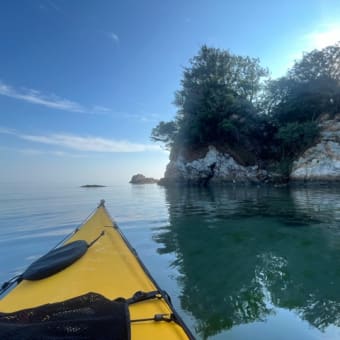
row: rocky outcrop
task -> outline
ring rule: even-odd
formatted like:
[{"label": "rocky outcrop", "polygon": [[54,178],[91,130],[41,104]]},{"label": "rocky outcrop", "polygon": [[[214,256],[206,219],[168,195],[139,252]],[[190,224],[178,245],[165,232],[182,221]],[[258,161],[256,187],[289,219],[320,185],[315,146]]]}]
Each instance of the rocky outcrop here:
[{"label": "rocky outcrop", "polygon": [[141,174],[137,174],[133,176],[132,177],[129,183],[134,184],[149,184],[158,183],[158,181],[157,179],[145,177],[145,176]]},{"label": "rocky outcrop", "polygon": [[[288,178],[278,173],[272,173],[260,168],[258,165],[249,166],[245,166],[237,162],[236,159],[227,152],[218,150],[215,146],[210,146],[204,150],[196,150],[191,155],[183,150],[174,157],[167,166],[164,178],[160,180],[159,184],[163,185],[167,185],[175,183],[201,185],[205,185],[209,182],[214,183],[258,183],[263,182],[282,183],[286,183]],[[340,181],[340,113],[335,117],[331,118],[324,114],[320,121],[320,138],[317,144],[304,152],[293,164],[290,176],[290,180],[295,181],[321,182]]]},{"label": "rocky outcrop", "polygon": [[340,181],[340,114],[333,119],[330,119],[326,116],[323,117],[320,123],[321,131],[321,138],[317,145],[310,148],[303,153],[300,158],[293,163],[292,171],[290,176],[291,180],[300,181]]},{"label": "rocky outcrop", "polygon": [[200,158],[190,161],[180,153],[174,160],[171,160],[166,169],[165,175],[159,184],[167,185],[168,184],[177,183],[194,184],[205,185],[209,182],[214,183],[226,182],[237,183],[257,183],[261,181],[265,181],[268,177],[268,173],[264,170],[259,169],[258,165],[250,166],[243,166],[236,162],[234,158],[227,153],[220,152],[213,146],[209,146],[205,155]]}]

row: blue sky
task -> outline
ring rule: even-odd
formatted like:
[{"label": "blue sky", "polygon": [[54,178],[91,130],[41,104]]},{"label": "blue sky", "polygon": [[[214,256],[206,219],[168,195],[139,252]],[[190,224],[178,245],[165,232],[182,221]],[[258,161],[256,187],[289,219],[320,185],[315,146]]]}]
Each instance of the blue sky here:
[{"label": "blue sky", "polygon": [[168,161],[168,153],[150,141],[150,130],[161,120],[171,120],[175,113],[175,108],[172,104],[174,91],[179,88],[183,68],[203,44],[230,50],[235,53],[260,58],[262,65],[269,68],[273,77],[281,76],[292,63],[304,51],[323,47],[340,39],[340,2],[331,0],[244,1],[209,0],[135,1],[46,0],[24,1],[11,0],[0,3],[0,182],[39,182],[95,183],[106,184],[128,180],[133,174],[141,172],[148,176],[161,177]]}]

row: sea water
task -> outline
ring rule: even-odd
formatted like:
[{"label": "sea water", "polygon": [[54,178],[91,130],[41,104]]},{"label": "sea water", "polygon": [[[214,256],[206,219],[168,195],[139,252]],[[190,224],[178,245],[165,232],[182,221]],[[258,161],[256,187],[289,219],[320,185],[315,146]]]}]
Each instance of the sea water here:
[{"label": "sea water", "polygon": [[282,188],[229,186],[217,188],[187,188],[179,187],[167,189],[156,185],[114,185],[102,188],[81,188],[75,185],[38,185],[0,185],[0,282],[21,272],[31,263],[49,250],[83,221],[102,199],[106,199],[106,206],[126,236],[161,287],[169,293],[176,308],[198,339],[340,339],[340,188],[323,186]]}]

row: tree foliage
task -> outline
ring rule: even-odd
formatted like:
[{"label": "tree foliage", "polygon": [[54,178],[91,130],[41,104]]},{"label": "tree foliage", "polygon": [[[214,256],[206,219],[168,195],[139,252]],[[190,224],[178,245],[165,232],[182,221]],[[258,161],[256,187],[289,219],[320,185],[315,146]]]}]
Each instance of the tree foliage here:
[{"label": "tree foliage", "polygon": [[331,116],[340,113],[340,44],[327,47],[322,50],[314,50],[308,53],[304,54],[301,60],[295,62],[294,66],[289,70],[285,76],[275,80],[268,81],[264,94],[262,108],[270,118],[277,131],[272,142],[276,147],[279,157],[282,161],[286,159],[292,160],[317,141],[319,134],[318,121],[321,115],[326,114]]},{"label": "tree foliage", "polygon": [[282,158],[293,157],[297,155],[301,150],[306,149],[312,145],[318,136],[319,132],[319,128],[315,121],[309,121],[302,123],[296,122],[288,123],[280,127],[279,128],[276,137],[280,143],[279,143],[281,150]]},{"label": "tree foliage", "polygon": [[190,66],[184,69],[181,87],[175,94],[175,104],[178,109],[176,119],[176,125],[178,129],[172,129],[174,122],[166,123],[162,122],[152,130],[152,140],[159,140],[165,139],[166,143],[171,143],[195,146],[204,145],[211,143],[240,143],[243,136],[249,133],[257,119],[256,112],[257,95],[261,88],[261,79],[267,75],[267,70],[261,67],[258,59],[234,55],[228,51],[203,46],[196,57],[191,59]]},{"label": "tree foliage", "polygon": [[176,134],[178,129],[177,125],[174,121],[166,122],[162,121],[156,126],[158,127],[153,128],[152,132],[151,133],[151,140],[155,141],[156,142],[161,142],[165,144],[166,148],[170,149],[172,145]]},{"label": "tree foliage", "polygon": [[321,50],[314,50],[308,53],[304,54],[302,59],[295,62],[294,66],[288,71],[288,77],[297,81],[301,83],[307,83],[313,81],[322,79],[335,80],[339,86],[340,78],[340,42],[332,46],[329,46]]},{"label": "tree foliage", "polygon": [[175,120],[170,122],[160,122],[152,131],[152,140],[163,142],[172,150],[188,146],[192,148],[212,144],[216,146],[226,145],[230,148],[247,150],[255,154],[257,159],[288,164],[308,147],[314,144],[319,136],[318,120],[322,114],[336,115],[340,113],[340,43],[321,50],[315,50],[303,55],[302,59],[296,62],[284,77],[274,80],[266,80],[269,72],[261,66],[259,59],[235,55],[228,51],[202,46],[197,55],[192,58],[188,67],[184,68],[180,89],[175,94],[174,105],[178,108]]},{"label": "tree foliage", "polygon": [[321,114],[327,113],[333,115],[340,112],[340,45],[336,44],[320,51],[316,50],[304,55],[300,61],[295,62],[294,66],[288,71],[287,75],[276,80],[268,81],[264,101],[264,107],[266,111],[281,124],[288,122],[292,122],[297,121],[301,122],[318,119]]}]

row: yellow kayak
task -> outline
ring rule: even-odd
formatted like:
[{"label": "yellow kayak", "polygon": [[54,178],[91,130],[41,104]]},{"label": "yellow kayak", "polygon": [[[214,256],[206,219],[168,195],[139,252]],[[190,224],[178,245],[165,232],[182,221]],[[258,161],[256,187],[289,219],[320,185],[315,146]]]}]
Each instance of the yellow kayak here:
[{"label": "yellow kayak", "polygon": [[[172,306],[170,299],[166,293],[160,289],[135,252],[110,216],[102,200],[94,213],[60,245],[28,268],[24,273],[15,280],[16,286],[0,300],[0,316],[13,315],[19,311],[26,310],[34,311],[34,308],[48,304],[57,305],[61,302],[76,298],[90,293],[95,293],[111,301],[121,298],[128,307],[130,334],[127,338],[136,339],[195,339]],[[74,259],[66,259],[71,252]],[[71,263],[65,264],[65,259]]]}]

